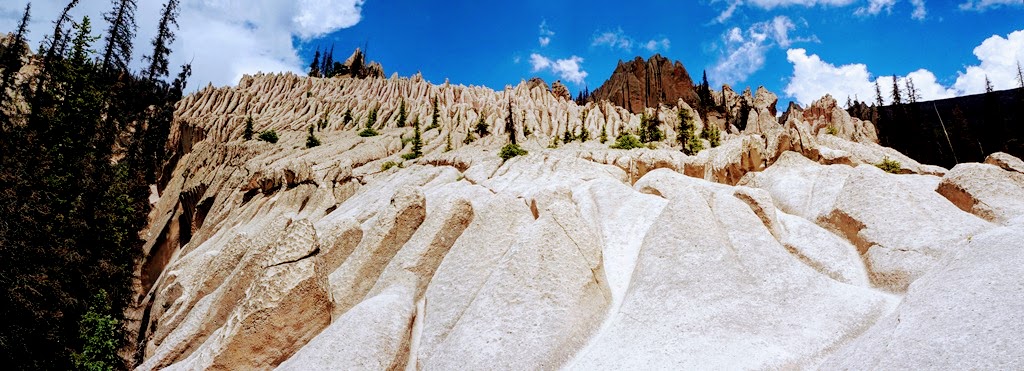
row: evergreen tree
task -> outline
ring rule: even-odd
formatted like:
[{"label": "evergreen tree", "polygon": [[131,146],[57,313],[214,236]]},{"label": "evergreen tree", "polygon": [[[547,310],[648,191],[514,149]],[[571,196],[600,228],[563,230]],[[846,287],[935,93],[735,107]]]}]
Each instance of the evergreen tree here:
[{"label": "evergreen tree", "polygon": [[689,111],[681,107],[680,106],[678,114],[680,122],[680,125],[677,131],[677,139],[682,147],[682,152],[688,155],[694,155],[703,149],[703,144],[695,135],[695,126],[693,122],[693,118]]},{"label": "evergreen tree", "polygon": [[652,116],[645,113],[641,115],[640,134],[640,141],[643,143],[647,143],[661,141],[665,134],[659,129],[660,121],[656,113]]},{"label": "evergreen tree", "polygon": [[153,50],[153,55],[144,57],[144,60],[148,60],[150,63],[146,71],[146,77],[150,80],[167,76],[169,72],[168,68],[169,64],[168,57],[170,53],[169,45],[174,42],[175,36],[172,27],[177,27],[176,19],[178,15],[179,0],[169,0],[164,6],[162,12],[161,19],[158,26],[158,35],[152,40]]},{"label": "evergreen tree", "polygon": [[505,130],[508,135],[509,139],[509,143],[513,144],[517,144],[517,135],[513,119],[512,105],[511,94],[508,100],[508,110],[505,122]]},{"label": "evergreen tree", "polygon": [[312,148],[321,145],[320,139],[315,136],[314,131],[314,125],[310,125],[308,129],[308,134],[306,140],[306,148]]},{"label": "evergreen tree", "polygon": [[398,126],[396,127],[405,127],[407,119],[407,112],[405,106],[404,99],[400,101],[398,116],[396,125]]},{"label": "evergreen tree", "polygon": [[419,120],[414,120],[413,124],[414,130],[414,135],[413,135],[411,152],[402,156],[404,159],[409,160],[418,158],[422,156],[422,142],[420,126]]},{"label": "evergreen tree", "polygon": [[897,106],[902,104],[902,100],[900,92],[900,88],[898,82],[898,77],[895,75],[893,75],[893,89],[891,95],[892,100],[893,104]]},{"label": "evergreen tree", "polygon": [[920,95],[916,89],[916,88],[911,77],[907,76],[905,83],[907,92],[907,97],[910,103],[917,103],[918,99],[920,99]]},{"label": "evergreen tree", "polygon": [[[4,106],[8,97],[6,93],[7,89],[12,87],[15,75],[22,68],[23,64],[22,59],[25,55],[27,51],[24,45],[26,38],[28,23],[30,19],[31,7],[31,3],[27,3],[21,20],[19,23],[18,29],[10,40],[10,43],[0,51],[0,87],[0,115],[2,115],[5,107]],[[6,125],[7,121],[5,117],[0,117],[3,120],[1,125]]]},{"label": "evergreen tree", "polygon": [[481,139],[485,136],[490,134],[489,130],[489,126],[486,122],[483,114],[481,113],[478,118],[478,120],[475,126],[475,132]]},{"label": "evergreen tree", "polygon": [[440,126],[439,111],[438,107],[437,98],[435,95],[432,99],[432,108],[431,125],[426,129],[428,130],[441,127]]},{"label": "evergreen tree", "polygon": [[333,60],[334,46],[333,43],[329,51],[326,51],[322,59],[322,63],[320,69],[320,73],[322,77],[330,78],[334,76],[333,69]]},{"label": "evergreen tree", "polygon": [[310,77],[321,77],[320,68],[320,52],[318,47],[315,53],[314,58],[310,65],[308,75]]},{"label": "evergreen tree", "polygon": [[243,139],[247,141],[252,139],[254,132],[254,122],[251,115],[246,117],[245,123],[245,127],[243,133]]},{"label": "evergreen tree", "polygon": [[875,81],[876,99],[876,107],[882,107],[884,104],[880,87],[878,80]]},{"label": "evergreen tree", "polygon": [[1017,70],[1018,74],[1017,79],[1019,89],[1020,88],[1024,88],[1024,68],[1023,70],[1019,61],[1017,61]]},{"label": "evergreen tree", "polygon": [[132,49],[132,43],[137,28],[134,19],[134,13],[137,7],[136,0],[113,0],[114,8],[103,16],[109,24],[102,61],[102,65],[106,72],[127,71],[131,61]]},{"label": "evergreen tree", "polygon": [[994,88],[990,80],[986,74],[985,79],[985,92],[988,93],[992,93],[994,90]]}]

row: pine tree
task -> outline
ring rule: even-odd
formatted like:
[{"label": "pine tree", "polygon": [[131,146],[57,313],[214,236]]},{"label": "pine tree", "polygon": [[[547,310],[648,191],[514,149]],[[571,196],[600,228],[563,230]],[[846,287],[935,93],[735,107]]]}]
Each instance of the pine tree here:
[{"label": "pine tree", "polygon": [[315,53],[314,58],[310,65],[308,75],[310,77],[321,77],[320,70],[320,52],[318,47]]},{"label": "pine tree", "polygon": [[254,132],[254,122],[251,115],[246,117],[245,123],[245,127],[243,133],[243,139],[247,141],[252,139]]},{"label": "pine tree", "polygon": [[169,0],[163,7],[161,19],[158,26],[158,35],[152,40],[153,50],[153,54],[143,58],[151,63],[146,72],[146,78],[152,80],[158,78],[167,76],[169,72],[168,67],[169,66],[168,57],[170,53],[169,45],[173,43],[175,39],[175,35],[171,28],[178,26],[176,19],[178,15],[179,0]]},{"label": "pine tree", "polygon": [[134,19],[134,13],[137,7],[136,0],[113,0],[114,8],[103,16],[110,26],[107,31],[106,42],[102,59],[102,65],[106,72],[121,71],[127,71],[132,56],[132,43],[137,28]]},{"label": "pine tree", "polygon": [[880,87],[878,80],[875,81],[876,99],[876,107],[880,107],[884,105],[884,104]]},{"label": "pine tree", "polygon": [[893,105],[897,105],[897,106],[902,104],[902,100],[900,92],[900,88],[898,82],[898,77],[895,75],[893,75],[893,89],[891,95]]},{"label": "pine tree", "polygon": [[907,91],[907,96],[910,103],[916,103],[921,98],[913,82],[912,78],[908,76],[906,79],[905,83]]},{"label": "pine tree", "polygon": [[322,59],[322,63],[320,69],[320,73],[322,77],[329,78],[334,76],[333,69],[333,60],[334,46],[332,43],[330,50],[325,53]]},{"label": "pine tree", "polygon": [[319,139],[315,136],[314,131],[314,125],[310,125],[308,129],[308,134],[306,140],[306,149],[311,148],[319,146],[321,143]]},{"label": "pine tree", "polygon": [[405,127],[407,119],[407,112],[405,106],[404,99],[400,101],[398,116],[396,123],[397,127]]},{"label": "pine tree", "polygon": [[677,139],[682,147],[682,152],[688,155],[694,155],[703,149],[703,143],[694,135],[695,127],[692,116],[689,111],[681,107],[680,106],[678,114],[680,125],[677,131]]},{"label": "pine tree", "polygon": [[[0,53],[0,69],[2,69],[0,76],[0,110],[0,114],[3,114],[3,104],[8,97],[6,93],[8,88],[12,86],[15,74],[23,67],[22,59],[27,51],[24,46],[31,10],[31,3],[27,3],[21,20],[17,30],[8,44]],[[6,125],[7,119],[0,117],[4,123],[0,125]]]},{"label": "pine tree", "polygon": [[437,98],[435,95],[432,99],[432,108],[431,125],[426,129],[429,130],[440,127],[439,111],[438,106]]},{"label": "pine tree", "polygon": [[509,143],[513,144],[517,144],[517,135],[513,119],[512,104],[511,95],[509,95],[508,102],[508,110],[505,122],[505,130],[508,135],[509,139]]},{"label": "pine tree", "polygon": [[1017,77],[1018,81],[1018,87],[1020,88],[1024,88],[1024,68],[1023,70],[1019,61],[1017,61],[1017,65],[1018,75]]},{"label": "pine tree", "polygon": [[986,74],[985,79],[985,92],[988,93],[992,93],[994,90],[994,88],[990,80]]}]

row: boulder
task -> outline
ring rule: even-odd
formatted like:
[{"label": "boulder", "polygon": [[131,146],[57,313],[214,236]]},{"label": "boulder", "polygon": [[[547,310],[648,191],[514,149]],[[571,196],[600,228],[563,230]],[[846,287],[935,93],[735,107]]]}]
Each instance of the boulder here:
[{"label": "boulder", "polygon": [[[944,176],[936,191],[948,199],[959,208],[991,222],[998,223],[1004,223],[1016,217],[1024,215],[1024,173],[1014,171],[991,164],[966,163],[957,165],[948,173]],[[1010,168],[1014,167],[1011,162],[1000,162]]]}]

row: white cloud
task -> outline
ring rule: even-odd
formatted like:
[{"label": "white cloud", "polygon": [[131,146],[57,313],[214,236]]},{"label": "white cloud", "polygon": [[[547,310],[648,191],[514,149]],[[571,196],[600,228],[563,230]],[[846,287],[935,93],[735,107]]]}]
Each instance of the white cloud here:
[{"label": "white cloud", "polygon": [[659,40],[654,39],[650,40],[644,44],[644,48],[650,52],[654,52],[660,50],[666,50],[670,49],[671,44],[669,38],[662,38]]},{"label": "white cloud", "polygon": [[722,83],[739,83],[745,81],[747,77],[761,69],[765,63],[765,54],[775,46],[786,48],[797,42],[817,41],[816,37],[792,39],[789,33],[797,28],[794,22],[786,16],[777,16],[769,21],[756,23],[745,30],[735,27],[725,32],[722,37],[723,48],[723,54],[712,69],[711,75],[716,85]]},{"label": "white cloud", "polygon": [[969,0],[959,5],[960,10],[966,10],[983,11],[992,8],[997,8],[1003,6],[1024,6],[1024,1],[1012,0]]},{"label": "white cloud", "polygon": [[[361,10],[365,0],[304,0],[296,1],[274,0],[235,1],[230,0],[182,0],[176,41],[172,45],[171,65],[175,67],[187,62],[192,62],[193,74],[189,81],[190,91],[211,83],[219,86],[234,84],[244,75],[259,72],[304,71],[305,67],[293,42],[293,36],[306,40],[357,24],[361,19]],[[133,66],[142,66],[141,57],[151,53],[150,40],[154,37],[163,1],[139,1],[135,21],[139,25],[133,56]],[[58,0],[33,0],[29,39],[34,48],[44,36],[52,32],[52,23],[67,2]],[[111,4],[101,1],[81,2],[72,14],[76,20],[87,15],[93,20],[94,34],[101,35],[107,26],[102,20],[102,13],[109,10]],[[27,0],[0,1],[0,30],[14,30]],[[101,48],[102,39],[94,48]]]},{"label": "white cloud", "polygon": [[536,53],[532,53],[529,61],[532,67],[532,71],[535,72],[546,70],[556,75],[561,79],[567,81],[572,82],[578,85],[583,84],[585,79],[589,74],[580,67],[584,59],[574,55],[568,58],[554,60]]},{"label": "white cloud", "polygon": [[[986,76],[991,82],[996,90],[1017,88],[1017,62],[1024,63],[1024,29],[1002,37],[995,34],[973,50],[981,64],[966,67],[965,71],[961,71],[952,86],[946,86],[939,82],[934,73],[925,69],[919,69],[897,78],[905,96],[907,78],[912,80],[921,100],[934,100],[984,92]],[[893,86],[892,76],[873,77],[864,64],[852,64],[837,66],[826,62],[816,55],[808,55],[805,49],[790,49],[787,53],[787,60],[793,64],[793,74],[784,92],[804,106],[829,93],[842,103],[848,98],[874,103],[876,95],[874,82],[878,82],[881,88],[884,103],[889,104]]]},{"label": "white cloud", "polygon": [[539,33],[538,42],[541,47],[545,47],[549,45],[551,41],[551,37],[555,35],[555,33],[549,29],[546,23],[546,20],[542,20],[541,24],[539,26]]},{"label": "white cloud", "polygon": [[[891,12],[893,6],[898,0],[745,0],[712,0],[712,4],[722,2],[728,4],[724,10],[716,17],[715,22],[722,23],[731,18],[739,6],[747,5],[765,10],[795,6],[812,7],[816,6],[829,7],[845,7],[857,3],[862,4],[854,10],[854,14],[863,16],[876,15],[883,11]],[[914,8],[911,16],[915,19],[923,19],[927,13],[924,0],[910,0]],[[1013,0],[968,0],[968,2],[1007,2]]]},{"label": "white cloud", "polygon": [[634,42],[632,38],[626,35],[621,27],[615,30],[603,32],[594,36],[591,43],[591,46],[606,46],[612,49],[620,49],[627,52],[632,50]]},{"label": "white cloud", "polygon": [[1019,30],[1011,33],[1005,38],[995,34],[982,42],[973,52],[980,62],[980,65],[968,66],[965,72],[959,72],[954,86],[957,90],[967,94],[981,93],[985,91],[985,82],[986,75],[996,89],[1007,89],[1017,87],[1017,63],[1024,63],[1024,30]]}]

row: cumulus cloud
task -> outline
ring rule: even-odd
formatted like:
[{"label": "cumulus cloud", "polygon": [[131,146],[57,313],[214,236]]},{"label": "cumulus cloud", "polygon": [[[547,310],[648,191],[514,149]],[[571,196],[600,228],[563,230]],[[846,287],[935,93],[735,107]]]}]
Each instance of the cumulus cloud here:
[{"label": "cumulus cloud", "polygon": [[542,20],[541,24],[539,26],[539,31],[538,42],[541,47],[545,47],[549,45],[551,41],[551,37],[555,35],[555,33],[549,29],[546,23],[546,20]]},{"label": "cumulus cloud", "polygon": [[981,64],[967,67],[965,71],[959,72],[953,87],[966,94],[984,93],[986,76],[991,81],[995,89],[1008,89],[1017,87],[1017,69],[1018,63],[1024,64],[1024,30],[1018,30],[1004,37],[995,34],[983,42],[972,51]]},{"label": "cumulus cloud", "polygon": [[599,34],[595,34],[590,45],[593,47],[598,47],[605,46],[611,49],[620,49],[627,52],[632,50],[634,42],[632,38],[625,34],[625,33],[621,27],[614,30],[606,31]]},{"label": "cumulus cloud", "polygon": [[[964,71],[959,72],[956,80],[950,87],[940,83],[934,73],[924,68],[897,77],[901,89],[906,90],[906,79],[912,80],[921,100],[934,100],[984,92],[986,76],[996,89],[1010,89],[1018,86],[1017,75],[1018,63],[1024,63],[1024,29],[1005,36],[994,35],[975,48],[974,52],[980,63],[966,67]],[[893,86],[892,76],[871,76],[866,65],[858,63],[837,66],[822,60],[818,55],[808,55],[805,49],[789,49],[786,57],[793,66],[793,74],[784,90],[785,94],[796,99],[801,104],[808,104],[826,94],[830,94],[842,102],[848,98],[871,102],[876,101],[875,81],[881,88],[884,103],[889,104]]]},{"label": "cumulus cloud", "polygon": [[554,60],[536,53],[532,53],[528,62],[532,65],[532,72],[548,71],[562,79],[579,85],[583,84],[588,73],[581,68],[584,59],[575,55],[565,59],[560,59]]},{"label": "cumulus cloud", "polygon": [[[190,91],[211,83],[218,86],[234,84],[245,74],[286,71],[299,72],[305,70],[292,38],[307,40],[357,24],[361,19],[361,11],[365,0],[260,0],[248,1],[202,0],[182,0],[176,41],[172,45],[171,64],[176,65],[192,62],[193,74],[189,82]],[[139,26],[133,54],[134,66],[141,67],[141,56],[151,53],[149,42],[155,35],[163,1],[139,1],[135,20]],[[52,23],[67,2],[56,0],[33,0],[32,5],[32,21],[30,25],[29,40],[34,46],[52,31]],[[102,13],[108,11],[110,6],[107,1],[81,2],[72,14],[76,20],[88,15],[93,21],[95,34],[100,35],[107,25],[102,21]],[[0,30],[14,30],[27,0],[0,1]]]},{"label": "cumulus cloud", "polygon": [[960,10],[966,10],[983,11],[992,8],[997,8],[1003,6],[1024,6],[1024,1],[1010,0],[969,0],[959,5]]},{"label": "cumulus cloud", "polygon": [[745,30],[735,27],[731,28],[722,35],[722,54],[713,68],[711,75],[716,84],[723,83],[737,83],[745,81],[747,77],[761,69],[764,65],[767,52],[776,46],[787,48],[795,42],[816,41],[814,37],[792,39],[790,33],[796,29],[796,24],[789,18],[785,16],[778,16],[769,21],[756,23]]}]

